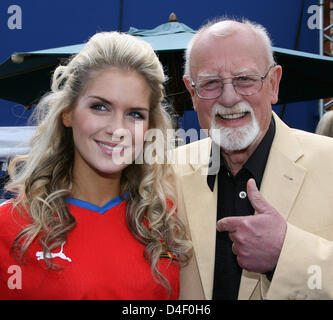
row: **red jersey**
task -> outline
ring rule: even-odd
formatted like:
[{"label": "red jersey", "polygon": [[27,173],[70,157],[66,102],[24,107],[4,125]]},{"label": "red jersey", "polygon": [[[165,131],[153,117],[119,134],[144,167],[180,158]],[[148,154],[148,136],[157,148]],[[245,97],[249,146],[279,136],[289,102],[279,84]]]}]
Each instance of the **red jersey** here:
[{"label": "red jersey", "polygon": [[[0,299],[115,299],[120,300],[124,299],[133,300],[168,299],[168,290],[153,279],[149,263],[145,259],[143,255],[145,246],[136,240],[128,229],[125,219],[127,201],[117,197],[101,207],[77,199],[69,198],[69,210],[76,220],[77,224],[70,232],[66,241],[60,247],[49,254],[54,264],[63,267],[59,270],[52,270],[47,268],[43,251],[37,239],[30,245],[24,256],[22,264],[18,263],[13,257],[10,251],[13,241],[18,234],[28,223],[12,206],[9,201],[0,206]],[[172,289],[170,299],[177,299],[179,294],[179,266],[177,262],[170,259],[167,254],[162,254],[157,268],[168,280]]]}]

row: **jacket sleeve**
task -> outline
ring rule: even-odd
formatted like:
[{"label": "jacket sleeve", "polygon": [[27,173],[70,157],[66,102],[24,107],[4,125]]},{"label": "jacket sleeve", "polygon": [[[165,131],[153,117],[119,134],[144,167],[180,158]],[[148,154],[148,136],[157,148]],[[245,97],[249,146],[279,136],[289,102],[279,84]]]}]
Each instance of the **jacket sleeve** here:
[{"label": "jacket sleeve", "polygon": [[[287,222],[287,231],[283,247],[270,285],[267,285],[267,277],[264,281],[262,288],[267,288],[263,291],[263,298],[268,299],[287,299],[291,300],[298,299],[307,299],[311,300],[324,299],[333,299],[333,242],[319,236],[319,232],[316,234],[305,231]],[[325,232],[326,234],[330,228],[333,235],[333,226],[328,226]]]}]

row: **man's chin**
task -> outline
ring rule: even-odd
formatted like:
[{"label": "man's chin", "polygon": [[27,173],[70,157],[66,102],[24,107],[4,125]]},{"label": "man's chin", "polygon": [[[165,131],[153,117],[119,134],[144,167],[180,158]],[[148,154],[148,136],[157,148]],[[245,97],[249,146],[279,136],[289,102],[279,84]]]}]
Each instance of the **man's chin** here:
[{"label": "man's chin", "polygon": [[246,128],[239,128],[231,130],[231,129],[226,130],[225,128],[213,128],[210,132],[210,136],[215,144],[219,146],[227,153],[235,152],[245,150],[256,141],[259,134],[258,130],[251,128],[250,129]]}]

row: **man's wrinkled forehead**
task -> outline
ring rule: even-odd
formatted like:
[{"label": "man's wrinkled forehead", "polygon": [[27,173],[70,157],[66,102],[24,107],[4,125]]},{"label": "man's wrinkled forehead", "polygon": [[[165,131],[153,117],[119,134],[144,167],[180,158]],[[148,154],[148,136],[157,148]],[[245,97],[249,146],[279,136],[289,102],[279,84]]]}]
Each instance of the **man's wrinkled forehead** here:
[{"label": "man's wrinkled forehead", "polygon": [[251,58],[255,64],[235,65],[234,64],[232,72],[234,75],[242,73],[246,71],[256,71],[258,65],[266,64],[266,51],[263,41],[256,35],[254,31],[245,24],[232,21],[224,21],[216,24],[204,31],[193,45],[191,55],[191,71],[196,74],[208,71],[208,70],[200,70],[202,65],[210,66],[208,74],[210,74],[213,69],[222,69],[213,64],[217,64],[220,67],[231,63],[231,60],[235,61],[241,60],[245,57]]},{"label": "man's wrinkled forehead", "polygon": [[236,21],[232,21],[226,20],[227,21],[222,21],[214,24],[209,27],[200,34],[193,45],[192,49],[198,48],[199,50],[203,43],[204,44],[212,38],[216,38],[214,39],[218,42],[218,38],[225,38],[232,35],[236,34],[241,34],[246,37],[254,34],[250,27],[242,23]]},{"label": "man's wrinkled forehead", "polygon": [[236,32],[242,31],[250,31],[250,28],[243,23],[242,23],[235,21],[231,21],[225,20],[227,21],[222,21],[215,24],[211,26],[206,30],[208,34],[213,35],[219,37],[225,37],[230,35]]}]

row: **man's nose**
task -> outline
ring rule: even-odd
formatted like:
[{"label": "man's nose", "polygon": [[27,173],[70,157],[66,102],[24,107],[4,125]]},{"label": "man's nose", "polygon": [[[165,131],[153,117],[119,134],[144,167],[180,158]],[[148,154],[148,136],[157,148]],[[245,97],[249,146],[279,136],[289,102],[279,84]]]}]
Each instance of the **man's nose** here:
[{"label": "man's nose", "polygon": [[229,81],[224,83],[222,89],[222,93],[218,98],[219,103],[220,103],[226,107],[231,107],[237,103],[242,99],[241,97],[236,91],[232,82]]}]

